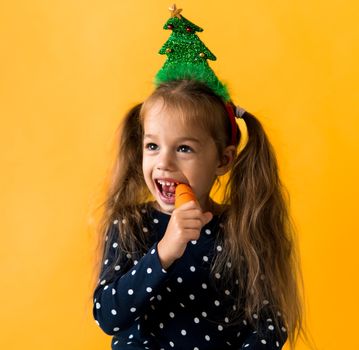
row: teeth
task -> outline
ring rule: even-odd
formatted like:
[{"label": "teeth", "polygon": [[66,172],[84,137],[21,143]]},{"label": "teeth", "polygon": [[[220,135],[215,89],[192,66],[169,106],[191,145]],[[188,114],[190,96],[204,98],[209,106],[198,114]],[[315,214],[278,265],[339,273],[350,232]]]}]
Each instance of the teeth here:
[{"label": "teeth", "polygon": [[157,180],[159,184],[169,186],[174,186],[175,184],[178,185],[178,182],[170,182],[161,180]]}]

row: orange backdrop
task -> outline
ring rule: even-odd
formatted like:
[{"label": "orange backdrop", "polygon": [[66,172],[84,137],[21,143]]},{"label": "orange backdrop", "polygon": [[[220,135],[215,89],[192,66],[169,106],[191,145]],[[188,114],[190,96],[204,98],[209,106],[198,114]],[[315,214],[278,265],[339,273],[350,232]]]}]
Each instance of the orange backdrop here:
[{"label": "orange backdrop", "polygon": [[[88,350],[110,349],[110,338],[99,329],[92,318],[91,277],[94,242],[95,209],[102,192],[102,183],[113,155],[114,132],[123,114],[133,103],[141,101],[151,90],[153,77],[165,60],[157,52],[169,35],[162,27],[168,17],[170,1],[108,0],[31,0],[0,1],[0,57],[1,227],[0,262],[1,274],[0,349],[19,349]],[[358,198],[358,137],[359,56],[358,1],[341,0],[263,1],[226,0],[222,1],[182,0],[178,5],[187,17],[206,30],[198,35],[219,58],[210,65],[228,85],[235,101],[261,119],[277,151],[282,177],[290,192],[292,209],[298,227],[307,297],[308,327],[320,350],[359,349],[359,339],[356,335],[358,307],[357,255],[358,235],[357,204]],[[299,343],[297,350],[307,349]]]}]

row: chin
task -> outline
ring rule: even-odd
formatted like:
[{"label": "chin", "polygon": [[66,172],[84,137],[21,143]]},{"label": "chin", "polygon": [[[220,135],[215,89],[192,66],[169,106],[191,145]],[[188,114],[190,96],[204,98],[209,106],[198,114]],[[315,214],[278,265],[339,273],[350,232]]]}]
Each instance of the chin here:
[{"label": "chin", "polygon": [[155,208],[164,213],[168,214],[172,214],[173,210],[174,212],[175,206],[173,205],[167,205],[163,203],[161,203],[161,201],[156,199],[155,202]]}]

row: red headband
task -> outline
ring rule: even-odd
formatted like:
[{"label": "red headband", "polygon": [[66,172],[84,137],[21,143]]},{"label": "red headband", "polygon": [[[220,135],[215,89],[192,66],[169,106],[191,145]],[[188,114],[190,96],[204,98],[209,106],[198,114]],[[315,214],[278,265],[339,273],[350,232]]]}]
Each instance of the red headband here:
[{"label": "red headband", "polygon": [[246,112],[246,110],[239,106],[235,106],[235,110],[233,107],[233,104],[229,102],[225,104],[227,110],[231,125],[231,145],[236,145],[238,128],[236,121],[236,118],[242,118],[243,120],[243,116]]},{"label": "red headband", "polygon": [[236,145],[237,131],[237,127],[235,114],[232,106],[228,103],[225,104],[228,113],[231,125],[231,145]]}]

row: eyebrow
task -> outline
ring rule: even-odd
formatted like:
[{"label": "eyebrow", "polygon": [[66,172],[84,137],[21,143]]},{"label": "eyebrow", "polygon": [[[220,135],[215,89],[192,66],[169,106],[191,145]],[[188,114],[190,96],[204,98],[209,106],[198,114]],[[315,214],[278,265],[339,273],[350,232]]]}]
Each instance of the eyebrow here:
[{"label": "eyebrow", "polygon": [[[197,143],[201,143],[197,138],[189,137],[182,137],[176,140],[178,142],[182,142],[189,141]],[[144,138],[156,138],[156,136],[151,134],[146,134],[145,133]]]}]

